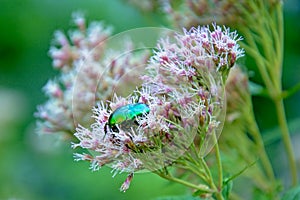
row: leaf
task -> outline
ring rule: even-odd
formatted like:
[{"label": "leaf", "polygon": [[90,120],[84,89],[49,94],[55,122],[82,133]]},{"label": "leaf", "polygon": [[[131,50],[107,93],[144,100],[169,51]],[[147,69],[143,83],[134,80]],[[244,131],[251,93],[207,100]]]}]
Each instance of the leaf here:
[{"label": "leaf", "polygon": [[202,195],[206,193],[200,190],[198,190],[193,193],[193,197],[197,197]]},{"label": "leaf", "polygon": [[287,191],[284,195],[282,199],[283,200],[299,200],[300,198],[300,185],[297,186]]},{"label": "leaf", "polygon": [[232,190],[233,186],[233,181],[230,179],[225,178],[224,180],[222,194],[223,196],[226,200],[229,199],[229,196]]},{"label": "leaf", "polygon": [[253,165],[257,163],[257,160],[256,160],[251,163],[247,165],[241,170],[235,174],[230,177],[229,177],[225,179],[224,178],[224,182],[225,186],[227,184],[237,177],[243,173],[248,169],[253,166]]}]

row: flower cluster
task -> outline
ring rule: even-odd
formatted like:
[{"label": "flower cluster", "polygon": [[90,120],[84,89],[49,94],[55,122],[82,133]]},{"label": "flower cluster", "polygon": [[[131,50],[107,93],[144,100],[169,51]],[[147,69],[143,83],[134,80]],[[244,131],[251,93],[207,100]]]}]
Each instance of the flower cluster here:
[{"label": "flower cluster", "polygon": [[[234,64],[239,57],[243,56],[244,51],[242,50],[237,42],[242,39],[236,32],[230,32],[230,29],[224,27],[224,31],[220,26],[212,25],[213,31],[210,30],[209,26],[205,26],[196,28],[192,27],[189,31],[184,30],[184,36],[177,36],[178,45],[171,44],[168,40],[162,41],[162,44],[165,48],[165,50],[161,51],[157,54],[155,58],[158,58],[160,62],[176,61],[179,57],[181,63],[188,67],[193,68],[192,66],[198,66],[203,69],[207,68],[212,71],[224,72],[226,74],[222,74],[223,78],[226,80],[228,73],[228,71]],[[179,70],[180,73],[183,70]],[[174,70],[177,71],[176,67]]]},{"label": "flower cluster", "polygon": [[[147,3],[143,1],[127,0],[128,3],[133,5],[142,11],[147,12],[152,12],[159,11],[165,14],[168,19],[174,27],[182,28],[180,27],[191,27],[195,26],[199,24],[209,24],[213,22],[216,22],[220,24],[231,24],[233,25],[244,20],[240,17],[241,11],[237,8],[242,5],[246,5],[247,1],[239,1],[233,0],[229,1],[227,0],[223,1],[209,0],[180,0],[176,1],[166,0],[152,0],[146,1]],[[250,6],[245,6],[248,8]]]},{"label": "flower cluster", "polygon": [[230,1],[224,0],[226,1],[204,0],[196,0],[180,1],[175,4],[171,1],[167,0],[163,0],[161,5],[162,9],[169,19],[175,26],[182,27],[191,27],[199,23],[203,24],[207,24],[212,22],[216,22],[222,24],[234,24],[242,20],[239,16],[239,11],[240,10],[236,9],[237,5],[245,4],[245,1]]},{"label": "flower cluster", "polygon": [[71,31],[66,35],[60,31],[55,32],[54,46],[51,47],[49,53],[53,61],[53,66],[60,72],[59,76],[52,80],[48,81],[43,90],[49,99],[45,104],[38,107],[38,112],[34,115],[41,120],[37,124],[39,133],[55,133],[62,132],[72,136],[78,124],[85,125],[89,125],[92,123],[91,118],[92,113],[91,110],[97,101],[102,100],[111,99],[114,90],[120,82],[120,77],[126,75],[127,79],[123,80],[123,85],[127,86],[127,82],[138,78],[138,73],[132,69],[144,65],[147,61],[150,52],[145,51],[136,53],[131,51],[135,48],[133,42],[129,39],[125,41],[123,46],[119,46],[118,49],[110,48],[108,40],[112,32],[112,27],[105,27],[102,22],[93,22],[87,27],[85,17],[77,13],[73,16],[76,29]]},{"label": "flower cluster", "polygon": [[255,14],[256,10],[255,11],[256,4],[262,8],[266,10],[271,10],[275,8],[276,4],[281,3],[281,0],[267,0],[263,2],[251,2],[244,0],[225,0],[221,1],[211,0],[179,0],[175,1],[167,0],[150,0],[145,3],[143,1],[127,0],[128,3],[132,4],[142,11],[147,12],[153,12],[158,11],[163,13],[171,24],[175,27],[180,28],[184,27],[188,28],[196,26],[200,24],[209,24],[215,22],[219,24],[223,24],[228,25],[235,27],[239,24],[242,25],[247,25],[247,17],[251,16],[256,23],[261,15]]},{"label": "flower cluster", "polygon": [[177,34],[171,38],[162,39],[158,44],[154,54],[150,59],[145,72],[141,77],[142,85],[125,98],[115,94],[111,101],[99,101],[98,105],[93,109],[95,121],[89,128],[78,126],[75,136],[79,139],[79,143],[74,143],[73,148],[79,147],[89,150],[90,154],[75,154],[75,160],[85,160],[91,162],[91,170],[97,170],[104,165],[110,165],[113,169],[114,174],[125,172],[129,174],[121,188],[122,192],[128,188],[134,173],[143,169],[154,171],[172,165],[176,165],[176,160],[187,152],[192,144],[197,140],[198,156],[204,157],[216,141],[211,139],[219,136],[224,112],[224,87],[225,69],[230,69],[238,58],[244,54],[236,42],[240,39],[235,32],[231,32],[227,29],[214,25],[211,31],[209,26],[193,28],[188,31],[184,30],[184,34]]}]

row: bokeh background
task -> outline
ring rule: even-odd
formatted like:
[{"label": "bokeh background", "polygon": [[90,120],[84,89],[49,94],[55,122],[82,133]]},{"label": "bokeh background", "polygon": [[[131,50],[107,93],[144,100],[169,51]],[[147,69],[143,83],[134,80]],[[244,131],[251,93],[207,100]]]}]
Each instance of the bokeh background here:
[{"label": "bokeh background", "polygon": [[[75,11],[82,11],[86,14],[88,21],[97,20],[104,20],[106,24],[114,26],[115,33],[138,27],[159,26],[167,24],[160,13],[144,13],[122,0],[109,1],[105,0],[0,0],[0,199],[39,199],[43,200],[82,199],[153,199],[159,196],[182,195],[188,192],[185,188],[179,185],[169,183],[152,174],[137,174],[129,190],[125,193],[118,192],[119,188],[126,175],[118,175],[114,178],[111,177],[110,168],[104,168],[97,172],[90,172],[88,163],[82,162],[74,163],[69,142],[62,143],[57,136],[40,136],[35,133],[35,120],[33,116],[37,105],[43,103],[46,99],[41,90],[47,80],[55,75],[56,71],[52,69],[48,51],[55,30],[59,29],[66,32],[71,26],[71,14]],[[283,75],[283,87],[288,89],[300,81],[300,3],[296,0],[285,1],[285,55]],[[276,165],[277,176],[285,178],[288,172],[287,165],[277,163],[286,163],[276,123],[273,106],[268,99],[260,97],[254,97],[254,101],[256,116],[264,134],[268,151]],[[300,141],[300,92],[286,100],[287,115],[296,149],[299,167],[299,147],[296,143]]]}]

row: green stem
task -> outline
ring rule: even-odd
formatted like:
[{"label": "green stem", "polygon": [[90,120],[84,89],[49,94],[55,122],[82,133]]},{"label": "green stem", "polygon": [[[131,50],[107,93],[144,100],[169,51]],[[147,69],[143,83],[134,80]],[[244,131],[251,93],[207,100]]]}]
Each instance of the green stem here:
[{"label": "green stem", "polygon": [[[215,194],[217,199],[222,200],[224,199],[222,195],[221,189],[223,188],[217,188],[214,182],[212,175],[206,162],[204,159],[205,158],[201,158],[200,160],[206,172],[209,177],[209,178],[208,182],[210,186],[214,191],[215,189]],[[218,171],[220,168],[219,166],[221,166],[219,162],[218,165]],[[222,173],[222,167],[221,169],[221,175]],[[222,187],[222,184],[224,183],[221,183],[221,187]],[[223,182],[222,179],[220,180]]]},{"label": "green stem", "polygon": [[256,122],[253,110],[253,109],[254,108],[250,109],[250,114],[248,120],[250,126],[249,131],[250,133],[253,137],[258,149],[259,149],[259,156],[261,160],[263,167],[267,175],[272,182],[275,182],[276,179],[275,178],[274,172],[269,158],[266,152],[263,140]]},{"label": "green stem", "polygon": [[282,93],[281,98],[287,98],[293,95],[299,91],[300,89],[300,82],[298,83],[294,86],[288,90],[287,90],[283,92]]},{"label": "green stem", "polygon": [[[268,62],[264,57],[262,57],[255,42],[253,36],[252,38],[251,34],[246,31],[244,35],[248,35],[247,40],[249,43],[248,45],[244,43],[242,43],[242,46],[248,54],[249,55],[254,58],[255,58],[255,62],[259,71],[260,74],[267,88],[273,88],[273,84],[269,76],[267,71],[266,66]],[[272,90],[268,90],[270,97],[275,96],[272,92],[274,91]]]},{"label": "green stem", "polygon": [[226,180],[225,179],[225,183],[229,183],[228,182],[233,180],[239,176],[243,173],[248,169],[257,163],[256,162],[255,160],[254,162],[253,162],[250,164],[246,166],[241,170],[237,173],[232,176]]},{"label": "green stem", "polygon": [[215,145],[215,153],[217,162],[218,172],[219,179],[218,182],[218,186],[219,192],[221,192],[223,187],[223,172],[221,159],[220,152],[217,139],[215,134],[213,134]]},{"label": "green stem", "polygon": [[293,187],[297,184],[297,168],[295,160],[295,157],[288,127],[286,118],[284,105],[283,100],[281,94],[282,94],[281,77],[282,73],[283,53],[284,42],[283,37],[284,37],[283,18],[282,4],[277,4],[277,23],[279,36],[278,41],[279,39],[281,48],[277,49],[278,63],[274,64],[277,68],[278,74],[277,80],[276,82],[278,83],[276,88],[277,98],[273,98],[273,100],[275,104],[278,120],[278,121],[281,131],[283,141],[286,151],[288,159],[290,170],[292,182]]},{"label": "green stem", "polygon": [[[279,70],[275,70],[279,73],[278,75],[279,79],[280,79],[281,79],[282,65],[283,61],[284,49],[284,30],[283,13],[282,4],[280,3],[278,3],[276,8],[277,12],[276,12],[278,16],[277,15],[278,33],[277,43],[279,43],[275,46],[279,46],[277,48],[277,56],[280,64],[278,67],[277,65],[278,69]],[[281,84],[281,81],[279,80],[280,82]]]},{"label": "green stem", "polygon": [[[207,170],[208,169],[204,167],[204,171],[202,170],[201,170],[203,165],[204,166],[202,162],[200,164],[198,161],[204,158],[200,157],[199,156],[200,149],[199,152],[197,150],[194,144],[195,143],[192,143],[191,148],[192,152],[193,150],[194,155],[196,158],[194,159],[190,157],[189,162],[194,165],[195,165],[197,170],[201,173],[203,173],[204,177],[204,179],[203,180],[208,183],[211,178],[208,173]],[[205,162],[204,160],[203,162]]]},{"label": "green stem", "polygon": [[199,170],[199,166],[195,166],[195,164],[191,162],[177,162],[178,167],[184,169],[188,170],[195,174],[196,175],[202,180],[206,182],[207,182],[208,178],[204,172],[200,168]]},{"label": "green stem", "polygon": [[[292,178],[292,182],[294,186],[297,182],[297,173],[295,160],[293,151],[286,119],[284,107],[282,98],[281,77],[282,70],[283,52],[283,46],[284,48],[283,39],[284,34],[283,27],[283,16],[282,5],[280,2],[276,5],[276,9],[273,16],[269,15],[263,16],[269,23],[272,27],[258,26],[250,17],[249,19],[253,28],[257,27],[258,28],[257,32],[260,37],[264,39],[262,50],[258,51],[262,56],[258,56],[253,52],[249,51],[255,59],[259,70],[265,83],[271,97],[275,104],[277,113],[278,121],[280,127],[283,140],[286,150],[289,162]],[[252,49],[256,51],[260,49],[257,48],[256,42],[259,41],[252,37],[249,37],[248,40],[250,47],[249,49],[254,48]],[[275,47],[274,51],[274,55],[270,55],[270,49],[271,45]],[[264,57],[272,63],[265,62],[260,58]],[[251,6],[255,9],[256,4],[252,2]],[[270,34],[271,40],[267,39],[269,36],[265,34]],[[247,29],[245,32],[251,35],[251,31],[250,33]],[[247,17],[250,13],[245,12]],[[265,8],[260,7],[260,11]],[[271,28],[271,32],[267,31]]]},{"label": "green stem", "polygon": [[287,153],[290,170],[292,180],[292,184],[293,186],[297,185],[297,169],[291,140],[288,128],[286,119],[284,106],[283,101],[282,99],[279,99],[275,101],[276,110],[278,119],[278,122],[280,127],[284,145]]},{"label": "green stem", "polygon": [[207,186],[202,184],[200,185],[196,185],[192,183],[185,181],[181,179],[179,179],[170,175],[167,175],[163,173],[154,172],[157,174],[161,177],[171,181],[176,182],[178,183],[194,189],[198,190],[202,192],[209,193],[213,193],[216,191],[209,189],[209,187]]},{"label": "green stem", "polygon": [[219,192],[216,193],[216,198],[219,200],[224,200],[224,198],[222,194],[223,193],[219,191]]},{"label": "green stem", "polygon": [[200,160],[202,165],[203,166],[206,173],[209,178],[208,180],[208,184],[212,187],[210,188],[217,189],[214,183],[212,175],[208,166],[205,160],[203,159],[205,158],[201,158]]}]

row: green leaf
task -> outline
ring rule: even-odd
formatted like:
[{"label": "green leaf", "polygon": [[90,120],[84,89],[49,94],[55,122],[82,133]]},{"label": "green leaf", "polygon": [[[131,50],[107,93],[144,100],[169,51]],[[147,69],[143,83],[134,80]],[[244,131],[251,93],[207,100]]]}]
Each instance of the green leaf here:
[{"label": "green leaf", "polygon": [[300,185],[297,186],[287,191],[284,195],[282,199],[283,200],[299,200],[300,198]]},{"label": "green leaf", "polygon": [[194,192],[193,195],[195,197],[202,196],[200,195],[204,194],[206,193],[200,190],[198,190]]},{"label": "green leaf", "polygon": [[256,160],[251,163],[245,166],[243,169],[231,176],[226,178],[225,180],[224,178],[224,185],[228,184],[230,182],[234,179],[239,176],[243,173],[248,169],[253,166],[253,165],[257,163],[257,160]]},{"label": "green leaf", "polygon": [[226,200],[229,199],[229,196],[232,190],[233,186],[233,181],[229,178],[225,178],[224,180],[222,194],[223,196]]}]

